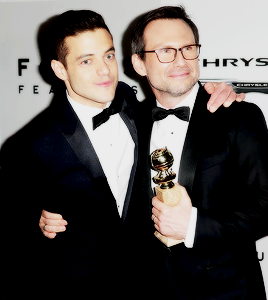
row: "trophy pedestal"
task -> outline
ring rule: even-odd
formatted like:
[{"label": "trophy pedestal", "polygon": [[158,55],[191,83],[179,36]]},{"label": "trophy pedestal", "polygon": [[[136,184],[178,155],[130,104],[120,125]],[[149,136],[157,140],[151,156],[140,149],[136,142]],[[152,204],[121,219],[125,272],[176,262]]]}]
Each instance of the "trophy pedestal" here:
[{"label": "trophy pedestal", "polygon": [[[161,189],[160,186],[156,186],[155,189],[156,195],[158,199],[167,205],[172,206],[173,206],[178,203],[181,198],[181,195],[179,187],[175,184],[172,188],[166,189]],[[164,236],[157,231],[155,231],[154,235],[163,243],[168,247],[184,242],[181,240],[177,240],[169,238],[165,236]]]},{"label": "trophy pedestal", "polygon": [[179,244],[183,242],[182,240],[177,240],[169,238],[165,236],[164,236],[157,231],[156,230],[154,234],[156,238],[157,238],[168,247],[169,247]]}]

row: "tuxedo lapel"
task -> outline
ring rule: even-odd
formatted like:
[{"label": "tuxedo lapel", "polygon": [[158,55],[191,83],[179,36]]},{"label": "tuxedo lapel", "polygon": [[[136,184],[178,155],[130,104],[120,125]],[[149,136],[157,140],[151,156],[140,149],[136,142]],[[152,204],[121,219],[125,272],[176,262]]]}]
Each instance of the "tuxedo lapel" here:
[{"label": "tuxedo lapel", "polygon": [[[103,198],[114,202],[116,208],[116,201],[111,191],[106,177],[94,148],[82,124],[69,103],[66,106],[62,113],[62,127],[63,135],[84,167],[88,175],[96,188]],[[131,172],[122,215],[122,220],[124,221],[127,214],[130,199],[135,175],[137,167],[138,155],[138,142],[136,125],[133,117],[133,113],[131,110],[131,106],[128,105],[126,101],[123,101],[122,110],[119,114],[126,125],[135,144],[134,153],[134,163]],[[120,97],[126,98],[128,96],[119,92],[121,91],[117,89],[116,98],[114,101]]]},{"label": "tuxedo lapel", "polygon": [[78,119],[76,128],[73,134],[63,133],[68,142],[79,159],[84,166],[88,175],[91,179],[99,188],[103,188],[107,183],[105,176],[97,155],[90,140],[89,139],[82,125]]},{"label": "tuxedo lapel", "polygon": [[138,159],[138,141],[136,125],[133,118],[134,114],[131,107],[124,101],[123,103],[122,110],[120,113],[120,116],[126,125],[128,129],[133,140],[135,146],[134,149],[134,162],[132,167],[128,185],[128,187],[125,199],[124,204],[122,215],[122,219],[123,223],[125,221],[128,210],[132,192],[134,180],[136,172]]},{"label": "tuxedo lapel", "polygon": [[84,167],[87,174],[100,194],[107,199],[111,199],[115,202],[114,198],[111,191],[105,175],[93,146],[83,126],[73,110],[70,104],[67,102],[61,116],[62,132],[63,135],[66,139],[76,155]]},{"label": "tuxedo lapel", "polygon": [[182,153],[179,172],[178,177],[178,182],[187,189],[187,191],[191,197],[196,171],[197,166],[201,149],[202,142],[203,126],[204,122],[202,120],[207,112],[206,105],[209,97],[201,85],[199,91],[197,95],[195,103],[189,124],[186,136]]},{"label": "tuxedo lapel", "polygon": [[119,114],[122,119],[126,125],[135,144],[136,146],[138,142],[136,125],[134,120],[132,116],[131,115],[132,113],[129,106],[125,103],[127,102],[123,102],[122,110]]},{"label": "tuxedo lapel", "polygon": [[154,196],[152,188],[151,172],[150,155],[150,145],[153,125],[152,112],[153,107],[155,107],[156,103],[155,98],[145,100],[148,102],[143,104],[144,106],[141,112],[140,118],[140,122],[138,128],[139,128],[138,132],[139,142],[140,162],[139,162],[141,173],[142,179],[141,183],[143,192],[147,194],[147,199],[151,199]]}]

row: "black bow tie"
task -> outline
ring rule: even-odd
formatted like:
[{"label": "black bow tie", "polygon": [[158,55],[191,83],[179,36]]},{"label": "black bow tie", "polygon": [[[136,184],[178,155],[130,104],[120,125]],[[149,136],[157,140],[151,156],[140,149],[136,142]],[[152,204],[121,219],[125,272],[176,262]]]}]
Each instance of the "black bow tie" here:
[{"label": "black bow tie", "polygon": [[94,130],[101,125],[109,120],[110,116],[120,112],[122,108],[123,98],[118,98],[113,100],[111,105],[107,108],[103,110],[103,111],[92,118],[93,126],[93,130]]},{"label": "black bow tie", "polygon": [[168,110],[158,107],[154,107],[152,111],[152,115],[153,121],[158,121],[163,119],[172,114],[184,121],[189,121],[190,109],[189,107],[184,106],[173,109],[168,109]]}]

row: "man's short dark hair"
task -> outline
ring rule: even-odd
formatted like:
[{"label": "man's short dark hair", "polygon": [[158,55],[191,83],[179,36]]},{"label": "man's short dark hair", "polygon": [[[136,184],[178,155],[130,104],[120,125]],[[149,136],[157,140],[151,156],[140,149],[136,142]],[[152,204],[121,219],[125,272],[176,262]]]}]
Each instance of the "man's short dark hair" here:
[{"label": "man's short dark hair", "polygon": [[195,43],[199,45],[199,34],[198,29],[189,17],[186,12],[183,6],[165,6],[152,10],[142,15],[135,26],[133,30],[131,38],[131,42],[132,54],[138,54],[143,61],[145,57],[145,53],[141,52],[146,50],[145,49],[144,32],[146,27],[150,22],[161,19],[181,19],[189,25],[193,32],[195,39]]},{"label": "man's short dark hair", "polygon": [[102,16],[94,11],[88,10],[69,10],[56,17],[53,22],[52,29],[54,49],[54,55],[53,59],[60,61],[67,68],[66,61],[66,57],[68,53],[68,49],[65,42],[66,38],[71,36],[75,36],[86,31],[93,31],[97,29],[105,29],[112,36]]}]

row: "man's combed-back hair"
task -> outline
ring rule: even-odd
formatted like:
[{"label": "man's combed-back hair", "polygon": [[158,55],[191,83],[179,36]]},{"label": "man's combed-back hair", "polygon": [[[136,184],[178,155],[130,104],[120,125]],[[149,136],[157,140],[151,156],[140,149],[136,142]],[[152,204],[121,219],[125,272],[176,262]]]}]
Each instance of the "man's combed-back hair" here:
[{"label": "man's combed-back hair", "polygon": [[146,13],[141,16],[133,30],[131,38],[131,42],[132,54],[139,54],[140,58],[144,60],[145,54],[141,52],[146,50],[145,49],[144,32],[146,27],[150,22],[161,19],[180,19],[184,21],[189,25],[193,32],[195,39],[195,43],[199,44],[199,34],[198,29],[189,17],[186,12],[183,6],[164,6],[151,11]]},{"label": "man's combed-back hair", "polygon": [[112,36],[102,16],[94,11],[88,10],[69,10],[56,17],[52,25],[53,31],[54,57],[53,59],[60,61],[66,68],[66,56],[68,53],[68,48],[65,42],[65,38],[73,36],[74,37],[86,31],[93,31],[97,29],[103,29],[107,30],[112,38]]}]

